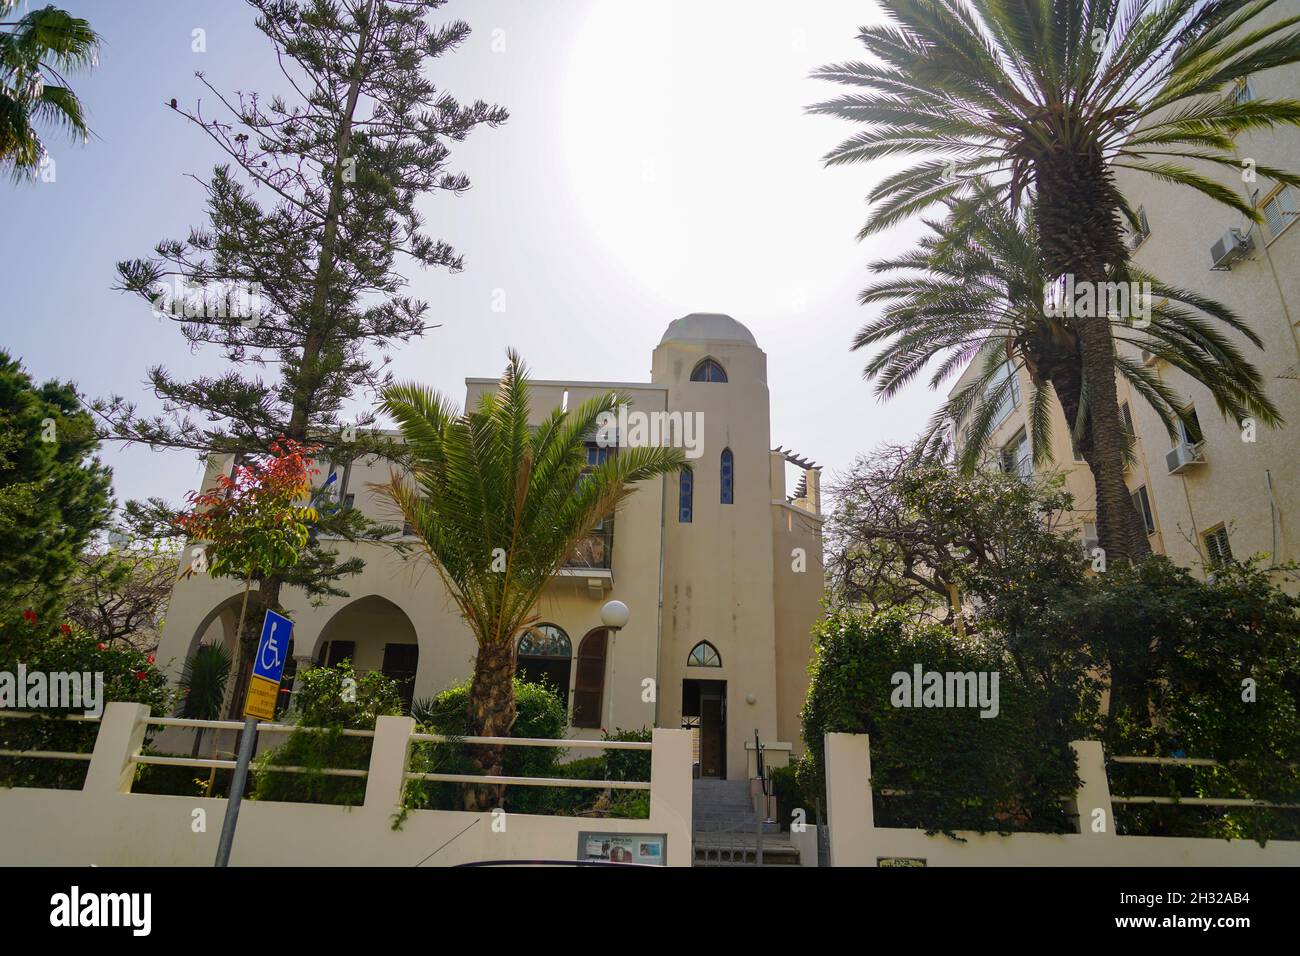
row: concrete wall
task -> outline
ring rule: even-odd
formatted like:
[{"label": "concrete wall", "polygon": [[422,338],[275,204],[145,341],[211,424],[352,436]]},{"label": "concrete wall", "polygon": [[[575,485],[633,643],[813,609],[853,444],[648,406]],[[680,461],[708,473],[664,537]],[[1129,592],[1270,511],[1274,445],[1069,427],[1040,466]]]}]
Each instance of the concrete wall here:
[{"label": "concrete wall", "polygon": [[[494,831],[491,813],[412,810],[400,830],[391,829],[397,811],[412,723],[409,718],[384,717],[376,731],[364,805],[355,807],[243,801],[230,864],[237,866],[415,866],[445,843],[452,842],[422,865],[449,866],[478,860],[576,859],[579,832],[666,833],[668,865],[691,865],[691,761],[689,735],[681,730],[654,731],[649,820],[599,819],[508,814]],[[0,789],[0,866],[212,866],[227,800],[129,793],[133,770],[128,758],[139,749],[147,710],[139,705],[114,703],[107,706],[83,790]],[[203,818],[206,832],[195,832],[198,819]]]},{"label": "concrete wall", "polygon": [[[1076,811],[1085,824],[1080,834],[1017,833],[1006,835],[957,831],[964,843],[939,834],[930,837],[923,830],[875,827],[872,801],[870,745],[867,735],[827,734],[825,742],[830,857],[832,866],[878,866],[881,857],[921,859],[931,866],[1300,866],[1300,841],[1270,841],[1264,848],[1252,841],[1116,835],[1101,745],[1093,740],[1073,743],[1083,783],[1075,797]],[[1105,822],[1105,832],[1093,832],[1089,824],[1099,810]]]}]

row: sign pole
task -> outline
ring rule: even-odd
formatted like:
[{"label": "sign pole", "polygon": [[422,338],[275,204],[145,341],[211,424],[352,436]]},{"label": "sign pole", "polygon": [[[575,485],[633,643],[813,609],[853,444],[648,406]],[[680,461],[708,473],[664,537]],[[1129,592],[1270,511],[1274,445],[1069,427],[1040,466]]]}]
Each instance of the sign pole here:
[{"label": "sign pole", "polygon": [[228,866],[239,812],[253,753],[256,748],[258,719],[273,721],[286,657],[281,650],[282,643],[286,652],[292,635],[293,621],[273,611],[267,610],[254,659],[244,706],[245,721],[235,768],[232,779],[215,864],[219,869]]},{"label": "sign pole", "polygon": [[214,867],[228,867],[238,816],[252,755],[256,745],[258,717],[247,715],[242,733],[237,761],[232,780]]}]

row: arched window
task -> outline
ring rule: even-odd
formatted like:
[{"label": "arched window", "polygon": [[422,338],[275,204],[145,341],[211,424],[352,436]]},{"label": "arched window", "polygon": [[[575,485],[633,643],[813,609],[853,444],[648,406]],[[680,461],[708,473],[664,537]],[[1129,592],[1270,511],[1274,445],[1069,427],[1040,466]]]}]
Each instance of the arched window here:
[{"label": "arched window", "polygon": [[604,629],[598,629],[588,634],[579,645],[573,706],[572,725],[578,728],[601,728],[602,710],[608,632]]},{"label": "arched window", "polygon": [[556,625],[545,623],[530,628],[519,638],[517,658],[517,673],[520,679],[532,683],[544,683],[554,688],[567,707],[569,695],[572,660],[571,642],[567,634]]},{"label": "arched window", "polygon": [[682,467],[679,478],[679,523],[691,523],[693,519],[693,470],[688,467]]},{"label": "arched window", "polygon": [[722,663],[719,655],[715,647],[707,641],[700,641],[691,651],[688,657],[687,666],[706,667],[721,667]]},{"label": "arched window", "polygon": [[706,382],[727,383],[727,378],[726,372],[718,362],[710,358],[706,358],[699,362],[692,371],[690,379],[693,382]]},{"label": "arched window", "polygon": [[722,504],[732,504],[734,487],[734,463],[732,451],[728,448],[723,450],[721,457],[721,469],[720,488]]}]

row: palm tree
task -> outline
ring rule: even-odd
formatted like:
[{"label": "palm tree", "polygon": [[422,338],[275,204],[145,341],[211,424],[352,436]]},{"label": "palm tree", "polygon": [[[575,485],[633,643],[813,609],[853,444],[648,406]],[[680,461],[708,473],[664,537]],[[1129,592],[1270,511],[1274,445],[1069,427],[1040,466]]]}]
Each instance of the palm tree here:
[{"label": "palm tree", "polygon": [[[46,159],[46,148],[32,124],[39,121],[66,128],[69,133],[85,139],[89,134],[81,102],[65,81],[63,72],[96,65],[99,39],[87,22],[51,5],[29,12],[15,21],[0,23],[9,30],[0,33],[0,165],[10,165],[16,179],[33,174]],[[17,0],[0,0],[0,17],[8,15],[17,4]]]},{"label": "palm tree", "polygon": [[[536,623],[535,608],[548,582],[597,525],[634,491],[635,483],[680,470],[685,459],[680,450],[660,447],[610,449],[603,463],[588,465],[588,444],[597,431],[626,399],[615,393],[588,400],[575,409],[553,411],[534,428],[530,426],[529,374],[513,349],[496,393],[483,396],[474,412],[461,413],[447,399],[417,384],[395,384],[385,389],[383,407],[398,424],[405,447],[406,476],[396,474],[377,490],[389,497],[420,541],[479,644],[468,698],[471,736],[508,737],[516,717],[513,682],[516,640],[523,630]],[[476,747],[475,763],[489,775],[500,775],[503,746]],[[470,787],[466,794],[466,809],[485,809],[490,790]]]},{"label": "palm tree", "polygon": [[[884,305],[880,318],[862,327],[854,341],[854,350],[884,344],[863,370],[882,398],[892,397],[934,360],[940,361],[928,384],[934,388],[982,355],[979,376],[952,396],[933,417],[916,450],[923,455],[946,453],[951,423],[970,421],[958,465],[968,473],[978,465],[1012,385],[1005,366],[1026,370],[1033,386],[1028,407],[1034,464],[1047,462],[1050,454],[1050,403],[1056,397],[1076,447],[1095,474],[1097,458],[1083,378],[1078,336],[1068,320],[1050,312],[1044,299],[1038,237],[1032,214],[1016,215],[989,199],[992,188],[984,184],[969,199],[948,201],[949,215],[943,223],[929,223],[932,233],[922,238],[916,251],[871,265],[872,272],[890,274],[862,291],[859,302]],[[1110,319],[1111,336],[1158,356],[1208,388],[1222,413],[1238,421],[1249,416],[1272,427],[1282,423],[1278,410],[1264,392],[1263,377],[1217,325],[1223,324],[1262,348],[1260,339],[1229,307],[1187,290],[1167,286],[1146,272],[1130,267],[1123,272],[1124,280],[1150,283],[1152,303],[1150,325],[1140,328],[1117,316]],[[1117,354],[1118,373],[1153,407],[1172,438],[1179,420],[1189,426],[1184,403],[1149,367]],[[1131,506],[1127,511],[1134,522],[1141,520]]]},{"label": "palm tree", "polygon": [[[930,156],[880,181],[869,196],[876,205],[863,235],[891,226],[934,203],[967,192],[974,177],[997,177],[1001,202],[1013,211],[1027,198],[1037,221],[1043,275],[1050,281],[1072,275],[1076,283],[1098,283],[1127,258],[1123,222],[1138,223],[1115,181],[1115,169],[1128,168],[1196,190],[1258,222],[1262,216],[1246,198],[1203,172],[1215,165],[1241,172],[1233,137],[1243,132],[1300,122],[1300,101],[1238,98],[1230,93],[1249,74],[1300,61],[1300,18],[1291,16],[1260,24],[1268,0],[881,0],[892,21],[862,28],[859,39],[875,60],[826,66],[814,74],[859,90],[810,109],[865,124],[866,128],[827,155],[828,165],[862,162],[893,156]],[[1134,559],[1149,552],[1149,544],[1124,517],[1132,507],[1121,475],[1125,441],[1116,400],[1116,361],[1109,321],[1101,317],[1074,322],[1088,396],[1088,412],[1096,457],[1097,522],[1102,545],[1112,559]],[[1300,184],[1300,177],[1279,169],[1258,167],[1261,174],[1279,183]]]},{"label": "palm tree", "polygon": [[[194,654],[186,659],[179,682],[182,695],[178,715],[183,718],[197,720],[214,720],[220,717],[227,684],[230,676],[233,659],[231,652],[221,643],[201,644]],[[192,757],[198,757],[203,731],[202,727],[196,729]]]}]

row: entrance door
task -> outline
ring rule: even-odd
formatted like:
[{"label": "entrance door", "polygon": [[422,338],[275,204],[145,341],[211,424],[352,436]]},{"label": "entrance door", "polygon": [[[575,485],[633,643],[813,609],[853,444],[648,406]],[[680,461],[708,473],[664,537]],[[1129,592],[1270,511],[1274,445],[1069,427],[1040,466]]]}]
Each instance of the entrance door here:
[{"label": "entrance door", "polygon": [[699,777],[726,778],[726,681],[688,679],[683,681],[683,726],[694,731],[698,766]]},{"label": "entrance door", "polygon": [[711,697],[702,695],[701,706],[700,755],[701,777],[725,777],[725,703],[721,697]]}]

